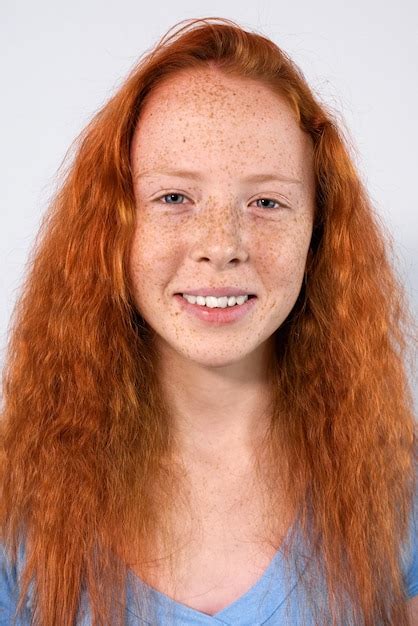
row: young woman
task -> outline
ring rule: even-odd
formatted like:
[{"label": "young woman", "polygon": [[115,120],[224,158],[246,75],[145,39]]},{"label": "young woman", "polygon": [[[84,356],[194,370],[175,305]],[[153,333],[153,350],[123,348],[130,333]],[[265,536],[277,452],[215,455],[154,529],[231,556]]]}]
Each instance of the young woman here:
[{"label": "young woman", "polygon": [[376,216],[333,115],[314,97],[298,67],[271,41],[224,19],[193,20],[159,42],[82,133],[73,162],[47,215],[15,313],[3,378],[1,527],[2,533],[1,623],[35,624],[44,626],[102,624],[355,625],[417,625],[413,612],[418,596],[416,429],[406,367],[407,337],[416,330],[402,288],[389,259],[389,241]]}]

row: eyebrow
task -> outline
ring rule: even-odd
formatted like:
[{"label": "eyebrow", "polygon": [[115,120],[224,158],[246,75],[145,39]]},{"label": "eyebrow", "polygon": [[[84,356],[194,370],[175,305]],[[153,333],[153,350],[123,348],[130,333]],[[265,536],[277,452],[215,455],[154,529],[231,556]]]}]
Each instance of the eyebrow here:
[{"label": "eyebrow", "polygon": [[[149,170],[139,173],[137,178],[149,176],[155,174],[159,174],[187,178],[195,180],[200,180],[204,178],[203,174],[197,171],[192,170],[174,169],[170,169],[166,170]],[[302,184],[302,181],[292,178],[287,177],[277,173],[267,173],[263,174],[251,174],[242,178],[242,181],[247,182],[267,182],[276,180],[288,183],[298,184]]]}]

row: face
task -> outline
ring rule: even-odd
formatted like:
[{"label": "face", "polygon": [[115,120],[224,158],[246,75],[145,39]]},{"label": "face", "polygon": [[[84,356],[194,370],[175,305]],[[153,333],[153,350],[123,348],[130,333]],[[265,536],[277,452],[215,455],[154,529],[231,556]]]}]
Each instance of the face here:
[{"label": "face", "polygon": [[[244,78],[227,77],[210,69],[178,73],[157,87],[150,95],[141,113],[131,146],[131,158],[137,214],[136,227],[130,255],[130,269],[138,311],[153,330],[157,346],[163,355],[174,356],[208,367],[218,367],[240,362],[251,367],[272,343],[273,335],[290,313],[300,292],[312,233],[314,206],[313,148],[310,138],[300,130],[293,112],[285,100],[257,81]],[[189,304],[180,294],[225,290],[224,297],[238,293],[256,295],[243,304],[222,308],[202,307],[198,302]]]}]

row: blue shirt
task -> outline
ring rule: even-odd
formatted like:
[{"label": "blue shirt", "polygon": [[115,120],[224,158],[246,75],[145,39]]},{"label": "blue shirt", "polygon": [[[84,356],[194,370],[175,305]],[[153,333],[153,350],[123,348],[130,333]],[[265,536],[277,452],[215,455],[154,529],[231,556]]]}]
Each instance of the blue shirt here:
[{"label": "blue shirt", "polygon": [[[171,623],[180,626],[281,626],[285,624],[313,626],[313,616],[303,610],[308,605],[304,599],[298,579],[311,564],[306,550],[298,549],[289,574],[289,578],[285,578],[283,554],[280,548],[259,580],[242,596],[212,616],[193,609],[151,588],[151,595],[157,614],[157,626],[164,626]],[[11,567],[3,547],[0,542],[0,626],[11,625],[18,598],[18,582],[24,561],[24,547],[19,547],[16,567]],[[403,547],[401,555],[402,570],[408,599],[418,595],[418,498],[416,498],[411,518],[409,538]],[[130,569],[128,575],[126,617],[125,622],[126,626],[156,626],[155,619],[141,607],[137,606],[135,590],[144,585],[149,589]],[[81,626],[92,626],[86,596],[82,595],[76,625]],[[31,603],[33,595],[33,585],[30,585],[27,597],[24,618],[17,621],[16,626],[29,626],[31,622]],[[320,576],[315,594],[324,601],[327,592]],[[296,543],[297,548],[302,543]],[[297,526],[294,531],[298,534]]]}]

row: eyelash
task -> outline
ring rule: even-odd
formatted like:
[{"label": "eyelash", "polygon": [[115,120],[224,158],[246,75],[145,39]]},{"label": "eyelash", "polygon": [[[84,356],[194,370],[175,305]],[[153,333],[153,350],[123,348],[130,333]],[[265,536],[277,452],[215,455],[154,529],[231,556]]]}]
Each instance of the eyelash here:
[{"label": "eyelash", "polygon": [[[289,208],[285,204],[278,201],[272,198],[264,197],[260,197],[253,201],[264,200],[268,200],[277,204],[279,206],[277,207],[270,208],[270,210],[275,210],[278,208]],[[184,194],[183,194],[175,192],[171,192],[164,194],[154,199],[156,200],[156,201],[171,195],[175,195],[184,197],[188,197]],[[183,203],[172,203],[164,202],[164,204],[169,204],[178,205]],[[259,207],[262,208],[267,208],[265,207]]]}]

